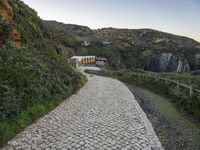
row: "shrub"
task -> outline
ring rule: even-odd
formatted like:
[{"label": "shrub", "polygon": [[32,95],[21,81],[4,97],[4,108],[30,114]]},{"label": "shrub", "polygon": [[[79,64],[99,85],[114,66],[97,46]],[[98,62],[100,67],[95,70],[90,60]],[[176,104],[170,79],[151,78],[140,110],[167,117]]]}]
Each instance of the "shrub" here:
[{"label": "shrub", "polygon": [[23,40],[19,48],[13,43],[6,39],[10,37],[10,25],[5,22],[0,18],[0,145],[20,131],[35,120],[43,115],[59,104],[63,100],[70,95],[74,93],[82,86],[86,79],[79,73],[70,67],[60,54],[57,53],[57,49],[60,45],[60,41],[56,39],[50,39],[54,37],[51,30],[45,27],[44,22],[38,17],[36,12],[19,0],[9,0],[9,3],[13,9],[14,15],[12,24],[15,26],[21,35]]},{"label": "shrub", "polygon": [[17,115],[23,110],[30,106],[37,104],[42,103],[51,99],[54,94],[61,94],[67,90],[70,92],[74,90],[72,89],[81,83],[81,79],[79,74],[73,71],[71,67],[70,67],[59,59],[47,58],[44,59],[45,56],[40,55],[36,54],[31,54],[29,48],[18,48],[13,45],[8,43],[8,44],[0,49],[0,55],[2,63],[0,63],[0,98],[1,96],[0,105],[0,119],[1,121]]}]

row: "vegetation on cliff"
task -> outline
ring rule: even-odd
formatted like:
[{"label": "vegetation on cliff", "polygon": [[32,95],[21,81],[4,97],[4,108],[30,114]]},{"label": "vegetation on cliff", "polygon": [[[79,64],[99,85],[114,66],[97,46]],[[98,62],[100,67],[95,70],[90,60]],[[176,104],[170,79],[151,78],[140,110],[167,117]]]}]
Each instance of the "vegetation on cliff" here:
[{"label": "vegetation on cliff", "polygon": [[[82,75],[70,67],[60,53],[59,48],[60,44],[58,39],[54,36],[52,32],[38,16],[36,12],[19,0],[11,0],[7,1],[0,1],[1,7],[9,7],[9,13],[14,15],[8,20],[5,16],[5,11],[1,11],[0,24],[0,42],[1,40],[0,49],[0,145],[21,130],[29,124],[49,111],[61,102],[62,100],[78,90],[84,83],[85,79]],[[13,28],[17,30],[17,32],[21,37],[20,44],[13,36]]]}]

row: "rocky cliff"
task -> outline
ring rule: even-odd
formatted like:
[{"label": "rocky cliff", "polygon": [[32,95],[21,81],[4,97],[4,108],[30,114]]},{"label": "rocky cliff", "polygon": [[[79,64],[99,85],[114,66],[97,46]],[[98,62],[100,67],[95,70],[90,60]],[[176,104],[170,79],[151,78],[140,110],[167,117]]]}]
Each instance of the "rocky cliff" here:
[{"label": "rocky cliff", "polygon": [[148,61],[149,61],[145,67],[146,70],[156,71],[165,72],[170,72],[174,71],[181,72],[187,72],[191,70],[191,69],[187,60],[182,56],[180,54],[166,53],[162,52],[164,53],[156,54],[151,56]]}]

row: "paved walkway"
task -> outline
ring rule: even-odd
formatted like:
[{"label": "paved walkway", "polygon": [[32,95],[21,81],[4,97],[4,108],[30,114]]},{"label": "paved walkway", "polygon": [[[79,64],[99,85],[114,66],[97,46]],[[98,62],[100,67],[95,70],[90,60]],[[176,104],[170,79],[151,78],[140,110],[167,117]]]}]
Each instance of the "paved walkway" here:
[{"label": "paved walkway", "polygon": [[3,149],[48,149],[91,150],[105,150],[139,150],[162,149],[159,140],[155,134],[151,124],[131,93],[127,87],[121,82],[117,80],[109,78],[88,75],[88,83],[76,94],[67,99],[59,106],[47,115],[40,119],[34,124],[25,129],[25,130],[12,140],[8,142],[8,146]]}]

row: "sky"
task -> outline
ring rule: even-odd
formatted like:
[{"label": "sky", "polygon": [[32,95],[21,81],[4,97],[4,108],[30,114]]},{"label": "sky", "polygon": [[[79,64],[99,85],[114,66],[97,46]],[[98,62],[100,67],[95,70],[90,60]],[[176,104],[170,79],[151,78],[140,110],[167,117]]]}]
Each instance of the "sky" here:
[{"label": "sky", "polygon": [[27,4],[38,12],[38,14],[42,19],[47,20],[54,20],[68,24],[75,24],[88,26],[92,29],[104,28],[105,27],[128,28],[133,29],[148,28],[171,33],[175,34],[189,37],[194,39],[200,42],[200,0],[22,0]]}]

